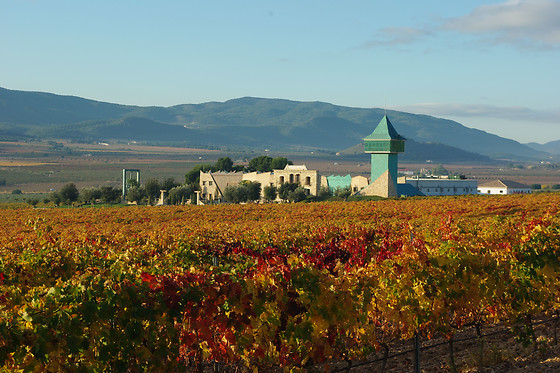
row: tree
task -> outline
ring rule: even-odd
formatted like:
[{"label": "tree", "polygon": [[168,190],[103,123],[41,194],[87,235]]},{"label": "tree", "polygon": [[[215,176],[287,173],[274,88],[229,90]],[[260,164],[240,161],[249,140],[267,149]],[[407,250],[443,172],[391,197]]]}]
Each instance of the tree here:
[{"label": "tree", "polygon": [[178,186],[170,190],[168,195],[169,203],[176,205],[181,204],[185,204],[187,200],[191,197],[194,192],[194,188],[189,185],[181,185],[183,186]]},{"label": "tree", "polygon": [[104,203],[108,204],[117,203],[121,201],[122,190],[114,188],[111,186],[104,186],[100,188],[101,194],[101,201]]},{"label": "tree", "polygon": [[52,192],[50,196],[50,201],[52,201],[53,202],[55,206],[59,206],[61,204],[62,200],[60,194],[57,192]]},{"label": "tree", "polygon": [[160,184],[158,180],[154,178],[149,178],[146,182],[144,186],[145,193],[149,204],[153,204],[151,203],[160,196],[160,192],[161,188]]},{"label": "tree", "polygon": [[334,190],[334,195],[339,198],[341,198],[345,200],[352,194],[350,185],[343,188],[336,188],[335,192]]},{"label": "tree", "polygon": [[268,186],[264,187],[263,191],[264,195],[264,199],[268,201],[272,201],[276,200],[278,193],[276,186],[272,185],[270,186]]},{"label": "tree", "polygon": [[248,189],[242,185],[237,185],[239,186],[227,186],[224,192],[224,198],[227,202],[236,203],[247,202],[248,200]]},{"label": "tree", "polygon": [[233,170],[233,161],[228,157],[222,157],[216,162],[215,167],[218,171],[225,171],[229,172]]},{"label": "tree", "polygon": [[295,202],[293,203],[304,201],[307,197],[307,196],[303,187],[299,186],[297,188],[288,194],[288,200],[291,202]]},{"label": "tree", "polygon": [[74,183],[69,183],[65,185],[62,188],[59,193],[60,195],[61,202],[62,202],[67,205],[69,205],[78,200],[79,196],[79,192],[77,188]]},{"label": "tree", "polygon": [[160,188],[163,190],[169,191],[174,188],[180,185],[180,184],[176,182],[174,178],[170,177],[165,179],[161,182]]},{"label": "tree", "polygon": [[139,187],[140,185],[140,183],[135,179],[128,179],[126,182],[127,188],[135,187]]},{"label": "tree", "polygon": [[246,189],[247,199],[247,201],[255,201],[260,200],[261,192],[261,184],[258,182],[247,181],[243,181],[240,186]]},{"label": "tree", "polygon": [[126,201],[131,202],[139,204],[146,196],[145,190],[143,188],[136,186],[135,186],[128,189],[126,195]]},{"label": "tree", "polygon": [[269,172],[272,170],[271,166],[272,158],[268,156],[260,156],[250,160],[247,169],[250,172]]},{"label": "tree", "polygon": [[289,194],[294,191],[297,187],[298,189],[298,184],[294,183],[283,183],[278,190],[278,196],[283,200],[288,200],[289,198]]},{"label": "tree", "polygon": [[292,162],[287,160],[287,158],[283,157],[278,157],[271,160],[271,171],[275,169],[284,169],[288,164],[292,164]]},{"label": "tree", "polygon": [[329,197],[333,195],[333,194],[329,187],[327,186],[321,186],[319,189],[318,194],[316,194],[320,197]]},{"label": "tree", "polygon": [[102,194],[100,189],[98,188],[85,188],[80,191],[80,197],[79,199],[84,203],[89,203],[94,204],[97,199],[100,199]]},{"label": "tree", "polygon": [[192,184],[197,185],[199,184],[200,176],[200,171],[206,172],[211,171],[213,171],[213,166],[210,164],[200,164],[195,166],[189,171],[185,174],[185,184]]},{"label": "tree", "polygon": [[438,176],[444,175],[448,175],[449,174],[448,170],[444,168],[444,166],[440,164],[440,165],[434,168],[433,167],[432,174]]}]

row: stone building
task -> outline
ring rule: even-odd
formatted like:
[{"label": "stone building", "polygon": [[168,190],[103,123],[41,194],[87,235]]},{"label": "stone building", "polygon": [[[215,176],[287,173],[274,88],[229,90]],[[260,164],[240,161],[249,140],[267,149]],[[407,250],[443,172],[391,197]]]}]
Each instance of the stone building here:
[{"label": "stone building", "polygon": [[288,165],[282,170],[273,170],[274,183],[278,187],[285,183],[295,183],[302,187],[307,195],[317,195],[320,186],[321,179],[317,170],[308,170],[306,165]]},{"label": "stone building", "polygon": [[201,199],[204,201],[223,201],[224,191],[229,186],[236,186],[243,181],[257,182],[261,184],[261,198],[264,198],[264,188],[267,186],[275,186],[278,188],[285,183],[295,183],[301,186],[307,195],[317,195],[321,181],[319,173],[315,170],[308,170],[306,165],[288,165],[283,169],[277,169],[270,172],[253,172],[249,173],[237,172],[206,172],[200,171],[200,177]]},{"label": "stone building", "polygon": [[225,172],[221,171],[217,172],[206,172],[200,171],[200,179],[199,183],[201,190],[200,196],[203,201],[223,200],[223,193],[228,186],[233,185],[238,185],[243,179],[243,172]]}]

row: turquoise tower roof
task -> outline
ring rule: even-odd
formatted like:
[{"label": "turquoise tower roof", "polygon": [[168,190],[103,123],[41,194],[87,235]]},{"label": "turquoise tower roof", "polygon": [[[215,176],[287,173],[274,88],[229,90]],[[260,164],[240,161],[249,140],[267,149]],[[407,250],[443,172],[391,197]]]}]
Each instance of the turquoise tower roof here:
[{"label": "turquoise tower roof", "polygon": [[367,153],[400,153],[404,152],[404,144],[406,139],[403,136],[399,135],[386,115],[385,115],[371,134],[364,139],[364,151]]},{"label": "turquoise tower roof", "polygon": [[381,120],[373,132],[363,140],[407,140],[397,133],[397,132],[386,115],[381,119]]}]

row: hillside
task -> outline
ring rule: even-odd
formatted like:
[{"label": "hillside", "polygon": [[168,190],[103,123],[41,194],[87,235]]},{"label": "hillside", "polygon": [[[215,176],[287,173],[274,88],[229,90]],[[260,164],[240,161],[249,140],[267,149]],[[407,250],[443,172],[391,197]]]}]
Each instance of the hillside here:
[{"label": "hillside", "polygon": [[[320,102],[299,102],[279,99],[243,98],[220,102],[180,105],[169,107],[140,107],[106,103],[69,96],[63,96],[46,93],[16,91],[0,88],[0,138],[63,138],[92,141],[131,140],[193,146],[247,147],[260,149],[321,150],[336,152],[349,148],[357,144],[372,131],[386,112],[398,132],[410,140],[418,142],[408,148],[422,153],[427,143],[448,145],[449,158],[463,158],[475,153],[494,158],[506,157],[519,159],[544,157],[545,153],[512,140],[467,127],[453,121],[434,117],[380,109],[349,108]],[[452,154],[454,147],[468,153]],[[431,158],[424,156],[420,153],[419,158]]]},{"label": "hillside", "polygon": [[[437,163],[464,162],[464,161],[482,163],[492,162],[492,158],[475,153],[469,152],[447,145],[436,143],[422,143],[408,139],[405,146],[405,152],[399,155],[399,160],[413,162],[422,162],[431,161]],[[364,153],[364,149],[363,142],[359,144],[339,152],[340,156],[351,157],[365,161],[369,161],[369,154]]]},{"label": "hillside", "polygon": [[555,155],[560,155],[560,140],[555,140],[557,141],[551,141],[544,144],[532,143],[525,144],[535,150],[543,152],[546,152]]}]

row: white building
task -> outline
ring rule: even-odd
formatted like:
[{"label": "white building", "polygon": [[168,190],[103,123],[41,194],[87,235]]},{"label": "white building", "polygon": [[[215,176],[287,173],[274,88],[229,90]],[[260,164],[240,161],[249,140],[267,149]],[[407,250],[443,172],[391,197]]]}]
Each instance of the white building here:
[{"label": "white building", "polygon": [[491,181],[485,182],[478,186],[478,194],[525,194],[531,193],[531,187],[514,181],[508,180],[495,180]]},{"label": "white building", "polygon": [[429,196],[446,196],[457,195],[478,194],[478,181],[471,179],[454,179],[432,178],[403,178],[404,183],[411,185],[424,195]]}]

